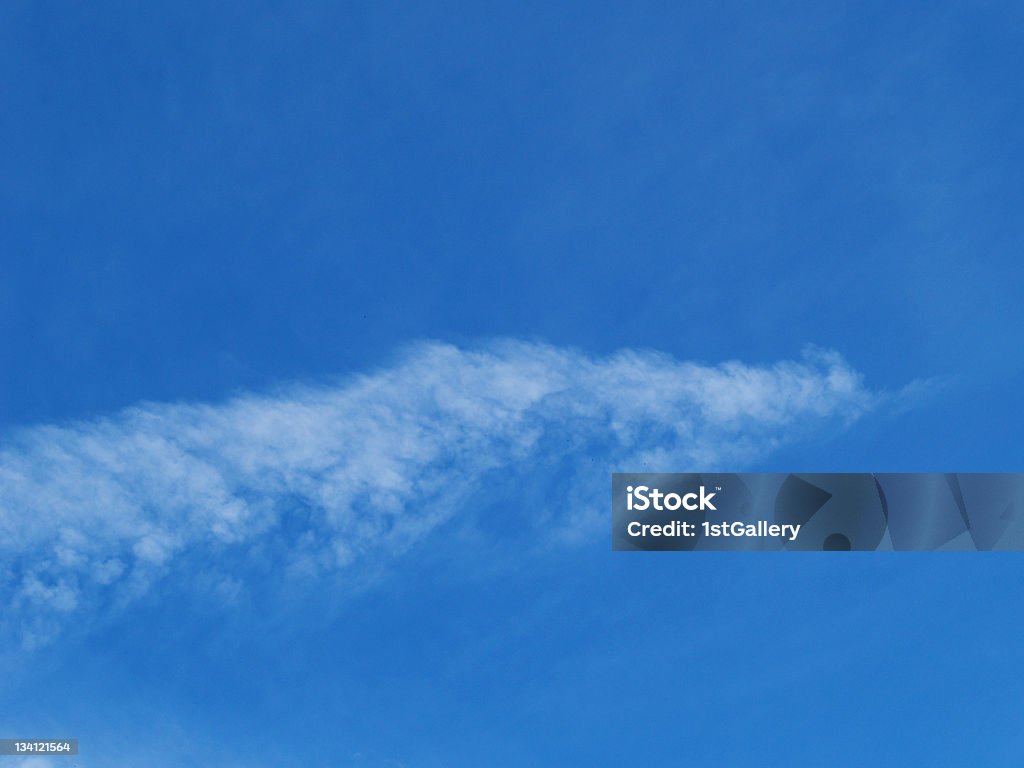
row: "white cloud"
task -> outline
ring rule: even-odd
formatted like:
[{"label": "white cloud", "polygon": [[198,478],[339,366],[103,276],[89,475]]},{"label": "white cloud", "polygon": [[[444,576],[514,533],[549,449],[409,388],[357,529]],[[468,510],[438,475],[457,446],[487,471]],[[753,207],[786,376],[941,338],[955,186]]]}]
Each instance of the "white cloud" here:
[{"label": "white cloud", "polygon": [[292,388],[276,394],[243,396],[220,404],[143,404],[102,420],[30,428],[9,437],[0,451],[0,597],[8,607],[5,632],[15,632],[26,645],[46,641],[72,613],[135,600],[190,551],[208,553],[205,579],[217,593],[237,594],[241,583],[217,558],[236,563],[276,557],[288,572],[312,574],[357,566],[371,553],[393,555],[406,549],[458,513],[460,496],[492,471],[506,469],[565,475],[560,510],[552,512],[554,525],[604,533],[604,509],[589,499],[604,499],[609,471],[740,467],[811,426],[853,420],[879,401],[837,354],[814,350],[802,360],[758,367],[735,362],[710,367],[649,352],[626,351],[604,358],[535,343],[502,342],[471,350],[435,343],[418,345],[392,366],[330,386]]},{"label": "white cloud", "polygon": [[56,764],[52,758],[37,756],[30,756],[32,757],[14,758],[14,761],[10,764],[11,768],[53,768]]}]

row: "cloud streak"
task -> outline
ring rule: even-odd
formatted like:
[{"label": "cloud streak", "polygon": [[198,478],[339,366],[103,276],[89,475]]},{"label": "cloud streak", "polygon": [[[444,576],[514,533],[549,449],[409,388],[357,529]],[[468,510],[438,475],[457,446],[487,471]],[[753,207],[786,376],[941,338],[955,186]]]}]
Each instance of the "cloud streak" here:
[{"label": "cloud streak", "polygon": [[401,553],[456,516],[474,486],[509,470],[547,477],[561,490],[548,514],[552,527],[603,533],[607,476],[612,470],[676,470],[739,467],[766,454],[793,435],[824,424],[847,424],[875,406],[883,396],[865,389],[860,376],[835,353],[811,351],[802,359],[762,367],[733,362],[715,366],[684,362],[653,352],[625,351],[603,358],[542,344],[505,341],[467,350],[436,342],[416,345],[388,367],[330,385],[293,387],[271,394],[241,396],[219,404],[142,404],[101,420],[28,428],[8,437],[0,448],[0,597],[8,607],[0,634],[30,646],[48,640],[73,615],[139,599],[159,578],[167,578],[188,553],[201,550],[214,586],[228,598],[245,584],[230,564],[273,561],[285,574],[311,575],[351,568]]}]

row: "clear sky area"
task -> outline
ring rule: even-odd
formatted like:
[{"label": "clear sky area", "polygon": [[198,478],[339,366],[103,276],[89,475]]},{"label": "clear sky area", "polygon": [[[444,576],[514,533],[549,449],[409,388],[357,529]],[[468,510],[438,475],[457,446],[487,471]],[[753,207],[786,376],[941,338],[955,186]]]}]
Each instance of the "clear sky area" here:
[{"label": "clear sky area", "polygon": [[90,3],[11,0],[0,5],[0,738],[79,738],[78,757],[0,757],[0,767],[418,768],[475,766],[1021,766],[1022,556],[990,553],[612,553],[608,529],[612,471],[1024,471],[1024,374],[1024,85],[1024,6],[1013,2],[555,3]]}]

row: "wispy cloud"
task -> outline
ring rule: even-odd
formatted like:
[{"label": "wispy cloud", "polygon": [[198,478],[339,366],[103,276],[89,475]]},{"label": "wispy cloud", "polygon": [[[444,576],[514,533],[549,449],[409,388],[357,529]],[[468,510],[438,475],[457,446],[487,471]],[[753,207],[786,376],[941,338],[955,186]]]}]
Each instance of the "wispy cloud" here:
[{"label": "wispy cloud", "polygon": [[313,574],[346,568],[404,551],[458,513],[460,496],[496,470],[512,467],[556,475],[575,465],[568,478],[557,477],[563,504],[554,522],[603,533],[603,509],[588,508],[584,500],[605,497],[608,471],[632,469],[671,470],[743,466],[799,432],[823,423],[849,423],[880,400],[836,353],[813,351],[800,360],[759,367],[735,362],[714,366],[679,361],[653,352],[625,351],[603,358],[536,343],[501,342],[471,350],[430,342],[412,348],[392,366],[329,386],[297,386],[272,394],[243,396],[218,404],[142,404],[101,420],[26,429],[7,438],[0,453],[0,598],[7,607],[0,633],[29,645],[46,640],[72,615],[139,598],[190,551],[204,551],[214,586],[227,597],[245,586],[226,564],[273,558],[284,572]]},{"label": "wispy cloud", "polygon": [[[10,764],[10,768],[53,768],[56,764],[54,759],[41,756],[30,756],[32,757],[21,758],[15,757]],[[65,756],[65,760],[68,758]]]}]

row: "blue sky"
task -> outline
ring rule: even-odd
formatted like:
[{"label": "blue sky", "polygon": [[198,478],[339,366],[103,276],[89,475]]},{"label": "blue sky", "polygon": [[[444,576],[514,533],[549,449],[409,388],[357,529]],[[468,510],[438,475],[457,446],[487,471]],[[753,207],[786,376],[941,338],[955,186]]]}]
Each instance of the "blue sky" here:
[{"label": "blue sky", "polygon": [[0,665],[0,736],[78,736],[83,766],[248,766],[679,765],[1019,765],[1020,601],[1015,556],[612,556],[604,515],[608,473],[641,468],[839,471],[1021,471],[1024,323],[1021,209],[1022,9],[1014,3],[785,3],[436,5],[286,3],[152,6],[11,1],[0,8],[0,534]]}]

